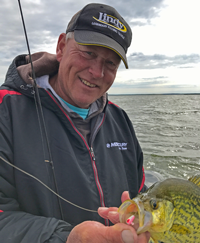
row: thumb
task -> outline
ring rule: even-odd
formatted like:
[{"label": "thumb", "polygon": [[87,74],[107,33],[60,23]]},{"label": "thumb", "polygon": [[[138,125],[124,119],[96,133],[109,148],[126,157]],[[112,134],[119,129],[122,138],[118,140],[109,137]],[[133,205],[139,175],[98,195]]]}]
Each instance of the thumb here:
[{"label": "thumb", "polygon": [[106,233],[108,241],[109,242],[127,243],[132,243],[137,242],[137,236],[136,232],[133,227],[120,223],[118,223],[113,226],[105,228],[107,232]]},{"label": "thumb", "polygon": [[143,233],[139,235],[137,235],[136,230],[132,227],[128,225],[122,223],[118,223],[113,226],[109,227],[114,229],[114,233],[116,237],[114,241],[107,241],[110,242],[129,243],[148,243],[150,238],[150,233],[148,232]]}]

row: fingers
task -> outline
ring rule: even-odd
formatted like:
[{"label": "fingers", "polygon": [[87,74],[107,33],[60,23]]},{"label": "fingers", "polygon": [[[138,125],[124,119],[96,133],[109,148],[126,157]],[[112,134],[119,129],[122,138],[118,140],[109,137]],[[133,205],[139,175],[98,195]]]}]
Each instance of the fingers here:
[{"label": "fingers", "polygon": [[117,211],[119,209],[115,207],[105,208],[107,207],[99,207],[98,209],[98,213],[101,217],[105,219],[109,219],[113,224],[115,224],[119,222],[119,215]]},{"label": "fingers", "polygon": [[122,194],[121,199],[122,204],[123,202],[130,199],[129,192],[128,191],[124,191]]},{"label": "fingers", "polygon": [[[115,224],[119,222],[119,217],[118,208],[116,207],[112,207],[108,208],[104,207],[99,207],[98,212],[98,213],[101,217],[105,219],[109,219],[113,224]],[[124,191],[122,194],[121,199],[122,203],[126,200],[130,199],[128,191]]]},{"label": "fingers", "polygon": [[108,214],[108,219],[114,224],[119,223],[119,213],[115,211],[110,211]]},{"label": "fingers", "polygon": [[141,242],[146,243],[144,242],[149,242],[150,238],[150,233],[148,232],[144,232],[146,233],[143,233],[139,235],[137,241],[138,239],[138,243]]},{"label": "fingers", "polygon": [[116,207],[109,207],[111,208],[103,207],[99,207],[98,209],[98,213],[102,218],[109,219],[109,213],[112,212],[115,214],[116,212],[117,214],[118,208]]}]

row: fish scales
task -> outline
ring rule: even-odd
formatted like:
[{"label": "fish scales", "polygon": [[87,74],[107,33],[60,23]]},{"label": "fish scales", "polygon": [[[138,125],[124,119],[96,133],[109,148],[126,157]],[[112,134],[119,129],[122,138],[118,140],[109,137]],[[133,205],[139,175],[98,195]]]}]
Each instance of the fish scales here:
[{"label": "fish scales", "polygon": [[138,218],[139,222],[138,234],[146,231],[150,232],[152,238],[156,243],[160,241],[167,243],[194,243],[200,242],[200,175],[197,175],[187,180],[176,178],[170,178],[160,182],[158,182],[153,185],[145,192],[140,194],[135,198],[124,202],[119,208],[120,222],[126,222],[126,218],[135,215],[135,218]]}]

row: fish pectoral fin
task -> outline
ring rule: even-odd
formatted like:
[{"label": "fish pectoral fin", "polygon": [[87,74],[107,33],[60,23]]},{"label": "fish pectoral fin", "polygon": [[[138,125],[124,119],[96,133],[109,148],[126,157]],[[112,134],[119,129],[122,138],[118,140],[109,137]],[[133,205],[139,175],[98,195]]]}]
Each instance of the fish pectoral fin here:
[{"label": "fish pectoral fin", "polygon": [[190,234],[191,233],[189,229],[186,227],[182,225],[179,225],[175,224],[170,228],[170,232],[171,231],[178,234]]}]

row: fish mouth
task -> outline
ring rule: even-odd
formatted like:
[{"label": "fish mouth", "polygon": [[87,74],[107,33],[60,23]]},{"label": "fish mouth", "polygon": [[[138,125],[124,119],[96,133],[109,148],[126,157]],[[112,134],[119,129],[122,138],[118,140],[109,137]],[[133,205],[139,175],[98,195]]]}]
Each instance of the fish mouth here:
[{"label": "fish mouth", "polygon": [[142,202],[139,198],[135,198],[131,200],[126,200],[119,208],[118,210],[119,214],[119,219],[121,223],[127,223],[127,221],[130,217],[134,215],[135,217],[134,221],[133,222],[135,226],[136,224],[137,230],[137,234],[140,234],[147,231],[150,227],[152,223],[152,214],[144,209],[144,206]]}]

